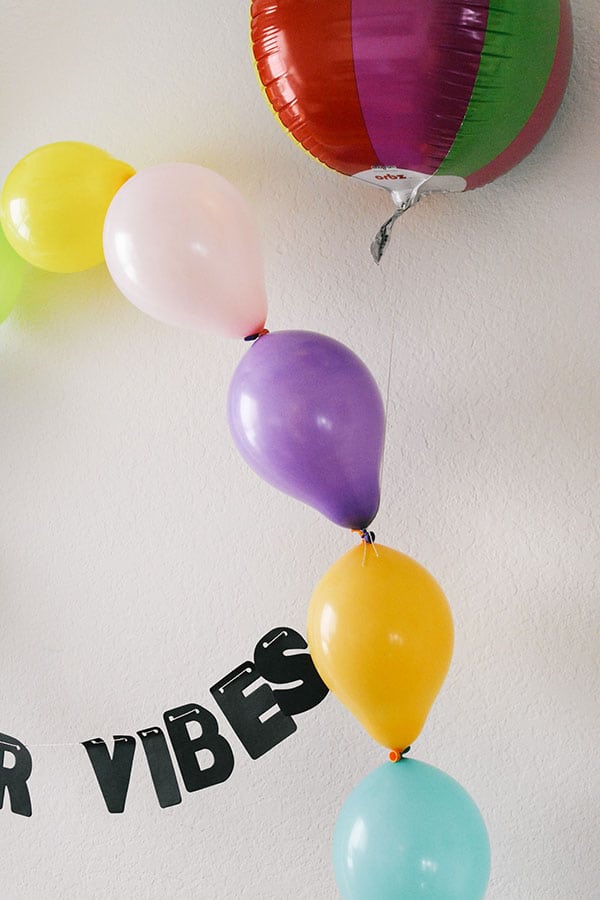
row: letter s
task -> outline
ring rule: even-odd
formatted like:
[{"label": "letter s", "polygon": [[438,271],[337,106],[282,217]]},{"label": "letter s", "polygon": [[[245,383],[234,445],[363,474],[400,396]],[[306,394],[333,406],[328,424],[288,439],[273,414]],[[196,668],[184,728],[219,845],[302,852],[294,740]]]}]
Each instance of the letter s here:
[{"label": "letter s", "polygon": [[310,709],[319,704],[328,693],[328,689],[319,676],[308,652],[299,652],[307,650],[307,643],[299,633],[289,628],[282,627],[273,629],[257,643],[254,653],[254,659],[256,667],[264,679],[273,684],[287,685],[287,687],[273,690],[278,705],[286,715],[292,716]]}]

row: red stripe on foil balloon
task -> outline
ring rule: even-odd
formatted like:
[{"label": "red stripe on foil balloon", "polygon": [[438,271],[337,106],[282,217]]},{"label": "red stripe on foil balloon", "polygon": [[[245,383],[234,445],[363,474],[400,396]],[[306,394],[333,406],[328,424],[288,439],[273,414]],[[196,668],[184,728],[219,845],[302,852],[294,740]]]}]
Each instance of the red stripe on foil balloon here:
[{"label": "red stripe on foil balloon", "polygon": [[252,5],[252,42],[259,75],[268,98],[283,124],[309,153],[326,165],[349,176],[377,164],[377,157],[366,130],[355,81],[351,26],[351,0],[342,0],[333,4],[327,2],[283,3],[270,0],[256,0]]}]

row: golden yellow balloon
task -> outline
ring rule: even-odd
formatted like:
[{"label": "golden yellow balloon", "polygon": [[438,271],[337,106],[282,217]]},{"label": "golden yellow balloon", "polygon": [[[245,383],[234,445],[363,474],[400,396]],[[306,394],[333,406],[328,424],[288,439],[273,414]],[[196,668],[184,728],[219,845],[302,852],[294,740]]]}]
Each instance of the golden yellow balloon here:
[{"label": "golden yellow balloon", "polygon": [[114,194],[134,173],[134,169],[94,146],[78,142],[58,142],[40,147],[22,159],[12,170],[5,182],[0,201],[2,224],[7,239],[17,253],[33,265],[46,270],[63,273],[81,271],[101,263],[104,257],[102,243],[104,218]]},{"label": "golden yellow balloon", "polygon": [[320,580],[311,598],[308,616],[308,645],[316,668],[327,686],[361,723],[368,733],[383,746],[400,751],[406,749],[420,733],[449,668],[453,646],[453,624],[449,605],[438,584],[427,571],[410,557],[382,545],[363,545],[355,548],[340,558]]}]

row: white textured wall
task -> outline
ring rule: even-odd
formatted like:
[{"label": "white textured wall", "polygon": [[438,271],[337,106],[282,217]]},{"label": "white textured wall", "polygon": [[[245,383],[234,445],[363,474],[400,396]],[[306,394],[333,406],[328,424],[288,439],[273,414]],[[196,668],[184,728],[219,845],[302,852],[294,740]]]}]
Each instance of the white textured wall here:
[{"label": "white textured wall", "polygon": [[[380,271],[370,261],[367,243],[389,210],[387,196],[317,166],[286,138],[262,100],[248,54],[247,3],[216,0],[1,1],[0,178],[25,152],[51,140],[78,139],[95,143],[138,167],[165,161],[194,161],[216,169],[238,185],[253,207],[264,240],[271,329],[297,327],[319,330],[348,343],[364,358],[385,390],[391,332],[395,337],[383,503],[374,526],[379,540],[419,558],[444,586],[454,611],[457,639],[452,671],[413,753],[453,774],[473,795],[487,819],[493,848],[492,900],[568,900],[598,897],[598,517],[600,201],[598,3],[574,0],[577,54],[567,98],[550,132],[532,156],[500,181],[469,195],[429,198],[400,223]],[[0,533],[0,728],[32,745],[71,742],[157,725],[163,710],[192,700],[215,708],[207,688],[248,656],[263,633],[283,623],[301,630],[314,582],[354,539],[313,512],[258,481],[230,446],[224,407],[227,385],[243,345],[159,326],[126,304],[101,268],[72,277],[33,273],[17,314],[0,329],[1,512]],[[160,810],[141,756],[136,761],[125,815],[107,814],[82,747],[34,749],[31,820],[0,811],[0,895],[9,898],[336,898],[328,853],[337,811],[351,788],[386,756],[332,698],[297,719],[298,733],[254,763],[218,715],[235,751],[236,769],[227,784],[184,797],[181,806]]]}]

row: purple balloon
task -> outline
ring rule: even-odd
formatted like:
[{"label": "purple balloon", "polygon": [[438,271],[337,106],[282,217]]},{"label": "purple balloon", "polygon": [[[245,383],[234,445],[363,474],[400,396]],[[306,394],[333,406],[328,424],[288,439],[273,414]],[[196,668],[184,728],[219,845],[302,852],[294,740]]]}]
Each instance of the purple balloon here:
[{"label": "purple balloon", "polygon": [[234,442],[247,463],[264,479],[282,491],[313,506],[339,525],[353,529],[366,529],[377,513],[380,497],[379,474],[384,442],[385,417],[382,399],[374,378],[359,357],[338,341],[320,334],[306,331],[281,331],[260,336],[235,370],[228,397],[228,419]]}]

